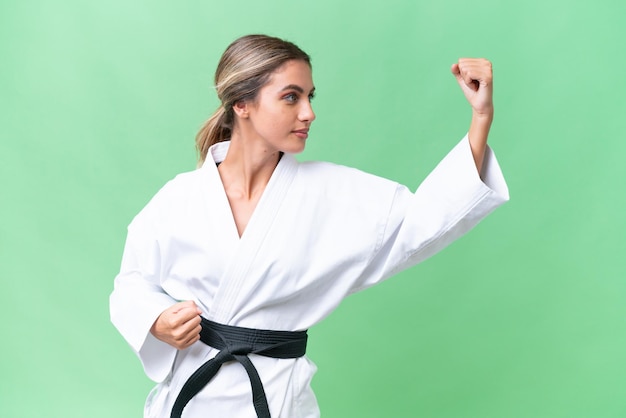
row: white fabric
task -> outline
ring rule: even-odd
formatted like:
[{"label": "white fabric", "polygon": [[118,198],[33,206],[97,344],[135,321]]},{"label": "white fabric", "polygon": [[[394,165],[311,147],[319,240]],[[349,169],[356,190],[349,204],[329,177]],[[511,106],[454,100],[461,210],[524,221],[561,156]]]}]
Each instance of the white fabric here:
[{"label": "white fabric", "polygon": [[[202,168],[178,176],[163,187],[130,224],[121,268],[110,300],[112,321],[138,355],[148,376],[159,383],[146,402],[146,417],[168,417],[177,394],[189,375],[204,362],[216,355],[217,351],[200,342],[180,352],[153,337],[148,330],[162,311],[178,301],[194,300],[208,319],[225,324],[254,328],[295,331],[308,329],[328,315],[347,295],[371,286],[429,257],[469,230],[496,207],[508,200],[508,190],[493,152],[488,148],[481,180],[475,168],[468,141],[466,136],[445,158],[414,193],[397,183],[345,167],[323,162],[298,163],[291,154],[282,157],[241,238],[238,234],[216,164],[224,159],[230,143],[224,141],[212,147]],[[250,355],[264,384],[272,417],[311,418],[319,416],[317,402],[309,384],[317,368],[307,357],[296,359],[274,359]],[[239,363],[227,363],[214,378],[186,407],[182,418],[206,417],[255,418],[248,377]]]}]

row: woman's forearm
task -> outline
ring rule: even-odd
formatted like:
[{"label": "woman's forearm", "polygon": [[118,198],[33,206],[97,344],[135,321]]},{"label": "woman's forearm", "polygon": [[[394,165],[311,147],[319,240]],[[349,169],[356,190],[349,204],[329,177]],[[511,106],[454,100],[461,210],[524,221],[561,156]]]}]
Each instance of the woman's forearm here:
[{"label": "woman's forearm", "polygon": [[468,135],[472,153],[476,167],[479,173],[481,172],[485,153],[487,146],[487,140],[493,118],[493,111],[486,113],[481,113],[473,112],[471,123]]}]

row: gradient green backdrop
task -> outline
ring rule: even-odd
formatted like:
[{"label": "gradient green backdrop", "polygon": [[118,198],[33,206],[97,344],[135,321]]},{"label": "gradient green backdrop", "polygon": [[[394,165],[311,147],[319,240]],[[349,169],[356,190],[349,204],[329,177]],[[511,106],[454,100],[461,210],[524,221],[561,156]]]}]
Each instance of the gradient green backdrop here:
[{"label": "gradient green backdrop", "polygon": [[211,87],[213,71],[225,46],[240,35],[259,32],[280,36],[296,42],[313,56],[317,118],[303,159],[323,159],[357,167],[415,187],[467,130],[470,111],[448,68],[460,56],[486,56],[494,62],[497,111],[491,139],[510,186],[512,200],[471,233],[434,258],[369,291],[349,298],[332,316],[312,330],[308,353],[320,368],[314,383],[324,418],[377,417],[626,417],[626,232],[625,47],[626,2],[622,0],[439,1],[155,1],[3,0],[0,4],[0,317],[2,333],[0,364],[0,416],[4,418],[126,418],[141,416],[143,401],[152,385],[129,348],[108,321],[108,296],[119,265],[127,224],[166,180],[195,166],[193,139],[197,128],[218,104]]}]

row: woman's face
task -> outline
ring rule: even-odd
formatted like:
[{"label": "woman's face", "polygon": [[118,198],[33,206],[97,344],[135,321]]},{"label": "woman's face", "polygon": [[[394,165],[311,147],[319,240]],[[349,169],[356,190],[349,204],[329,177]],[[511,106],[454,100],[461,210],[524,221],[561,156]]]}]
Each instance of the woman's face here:
[{"label": "woman's face", "polygon": [[269,152],[280,151],[290,153],[300,153],[304,148],[310,126],[315,117],[311,104],[311,100],[314,94],[314,88],[311,69],[306,62],[299,60],[293,60],[287,62],[273,73],[268,83],[261,88],[254,102],[246,104],[247,114],[245,133],[250,139],[261,142]]}]

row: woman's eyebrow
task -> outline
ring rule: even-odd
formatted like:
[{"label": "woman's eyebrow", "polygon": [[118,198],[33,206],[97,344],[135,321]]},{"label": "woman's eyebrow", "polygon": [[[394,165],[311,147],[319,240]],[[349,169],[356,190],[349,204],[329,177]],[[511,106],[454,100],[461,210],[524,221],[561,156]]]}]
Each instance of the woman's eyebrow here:
[{"label": "woman's eyebrow", "polygon": [[[290,84],[286,86],[280,91],[290,90],[294,90],[302,94],[303,92],[304,94],[304,89],[298,85],[294,84]],[[311,91],[312,94],[315,90],[315,87],[313,87],[313,89]]]}]

